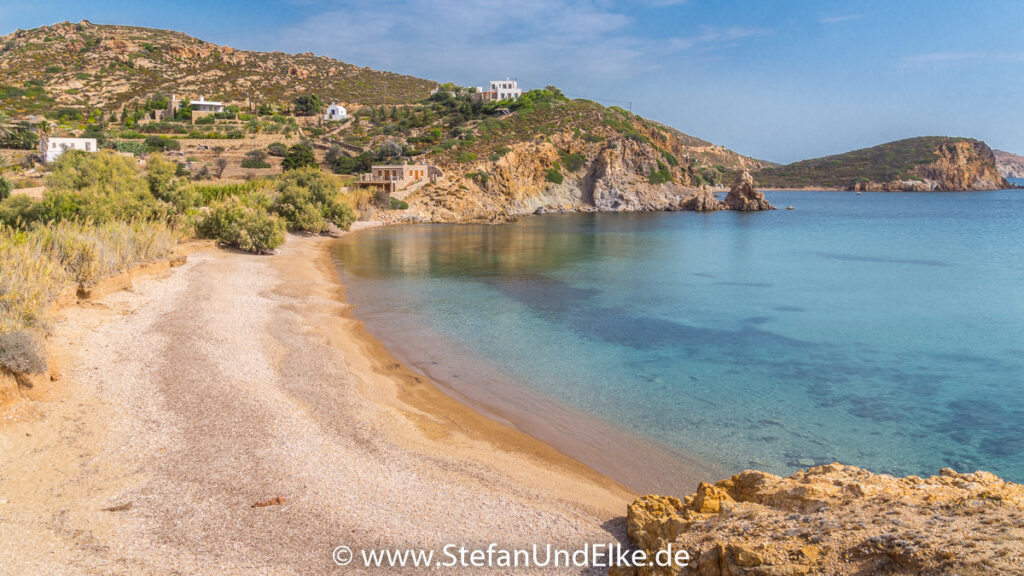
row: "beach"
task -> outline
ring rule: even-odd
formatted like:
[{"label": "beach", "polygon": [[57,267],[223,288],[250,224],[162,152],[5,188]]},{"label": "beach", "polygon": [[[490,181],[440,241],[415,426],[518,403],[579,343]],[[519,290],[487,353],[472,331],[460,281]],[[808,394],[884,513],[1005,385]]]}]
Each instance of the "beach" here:
[{"label": "beach", "polygon": [[[351,315],[324,237],[290,236],[278,255],[267,258],[217,248],[193,253],[184,265],[93,302],[63,309],[55,320],[49,347],[63,373],[44,399],[21,402],[0,415],[0,548],[5,551],[1,574],[339,573],[330,552],[342,544],[354,549],[396,547],[440,548],[447,544],[553,544],[576,548],[586,542],[627,541],[621,515],[635,494],[538,440],[465,406],[395,360]],[[342,573],[378,572],[352,565]]]}]

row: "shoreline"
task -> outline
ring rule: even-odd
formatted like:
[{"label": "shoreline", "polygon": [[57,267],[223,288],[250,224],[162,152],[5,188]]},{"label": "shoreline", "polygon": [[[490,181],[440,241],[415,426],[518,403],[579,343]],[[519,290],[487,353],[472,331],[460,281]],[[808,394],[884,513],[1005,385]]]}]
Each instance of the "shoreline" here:
[{"label": "shoreline", "polygon": [[[405,370],[422,378],[445,395],[479,415],[515,429],[554,449],[559,453],[638,493],[689,493],[700,481],[727,476],[726,471],[643,435],[621,427],[614,422],[582,411],[547,396],[499,370],[487,359],[468,352],[439,334],[421,326],[416,327],[416,337],[402,338],[405,329],[392,327],[386,334],[379,333],[381,327],[372,328],[372,319],[360,317],[357,306],[347,299],[347,314],[360,324],[360,332],[385,354],[399,362]],[[340,285],[347,291],[347,285],[352,279],[343,272],[343,263],[333,256],[330,245],[327,249]],[[409,342],[430,342],[429,349],[417,348]]]},{"label": "shoreline", "polygon": [[181,266],[94,301],[61,310],[49,345],[64,375],[45,400],[26,399],[0,428],[0,548],[11,558],[14,573],[93,574],[117,566],[120,574],[201,573],[215,566],[222,573],[337,573],[329,552],[341,543],[355,548],[414,546],[439,549],[446,544],[492,542],[523,546],[538,542],[574,547],[584,542],[627,541],[623,512],[637,494],[539,440],[471,409],[401,364],[352,317],[328,249],[331,238],[290,236],[278,257],[252,256],[216,248],[195,253]]}]

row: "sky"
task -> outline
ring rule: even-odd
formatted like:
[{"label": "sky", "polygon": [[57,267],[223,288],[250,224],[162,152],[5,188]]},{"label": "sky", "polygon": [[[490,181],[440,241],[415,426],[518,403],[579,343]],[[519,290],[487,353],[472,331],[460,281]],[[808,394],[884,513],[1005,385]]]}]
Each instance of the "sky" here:
[{"label": "sky", "polygon": [[599,0],[378,0],[374,1],[306,0],[179,0],[169,3],[112,0],[27,2],[0,0],[0,34],[67,20],[176,29],[217,44],[258,51],[315,52],[359,65],[472,86],[511,76],[525,89],[556,85],[568,95],[616,105],[751,156],[783,163],[847,151],[907,137],[926,135],[970,136],[985,140],[994,148],[1024,154],[1024,3],[1018,0],[924,1],[638,0],[630,3]]}]

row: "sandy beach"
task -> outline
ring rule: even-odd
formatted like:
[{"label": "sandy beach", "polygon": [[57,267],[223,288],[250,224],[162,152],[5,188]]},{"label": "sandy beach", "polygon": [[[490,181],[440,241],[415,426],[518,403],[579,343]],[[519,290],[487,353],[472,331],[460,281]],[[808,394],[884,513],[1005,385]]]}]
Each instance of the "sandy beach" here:
[{"label": "sandy beach", "polygon": [[[586,542],[627,541],[621,516],[634,494],[540,441],[467,408],[394,360],[348,313],[337,274],[326,250],[329,238],[291,236],[277,257],[255,256],[215,248],[192,254],[185,265],[94,302],[64,309],[55,321],[50,346],[64,375],[44,400],[21,402],[0,415],[0,574],[291,574],[391,572],[332,563],[331,552],[335,546],[439,548],[446,544],[557,544],[574,548]],[[416,573],[454,573],[452,567]],[[477,567],[465,573],[490,573]]]}]

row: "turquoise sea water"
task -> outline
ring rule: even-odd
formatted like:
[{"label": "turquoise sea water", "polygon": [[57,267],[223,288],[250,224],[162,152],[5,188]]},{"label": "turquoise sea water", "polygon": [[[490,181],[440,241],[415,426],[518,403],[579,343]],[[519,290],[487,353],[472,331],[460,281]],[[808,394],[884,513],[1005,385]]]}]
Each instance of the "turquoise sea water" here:
[{"label": "turquoise sea water", "polygon": [[[675,213],[556,215],[526,218],[510,225],[427,225],[368,230],[340,240],[334,251],[357,316],[392,349],[471,399],[481,386],[492,396],[528,391],[526,411],[542,415],[545,399],[658,442],[729,473],[752,467],[785,474],[807,465],[838,461],[894,474],[933,474],[946,465],[961,470],[986,469],[1012,480],[1024,481],[1024,216],[1020,209],[1024,191],[929,194],[810,192],[767,192],[773,204],[797,208],[766,213]],[[575,437],[600,447],[602,438],[586,438],[585,428]],[[502,383],[484,382],[493,374],[502,374]]]}]

